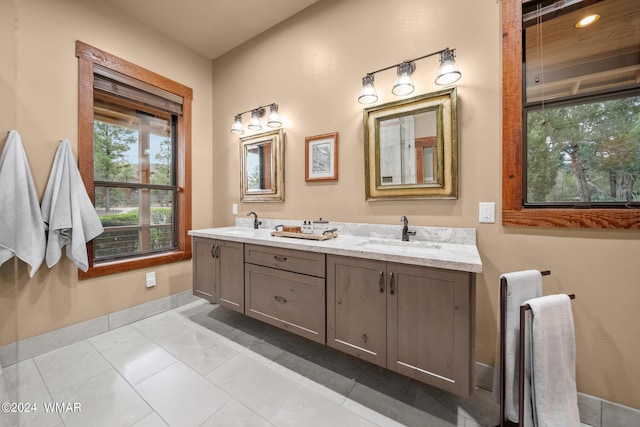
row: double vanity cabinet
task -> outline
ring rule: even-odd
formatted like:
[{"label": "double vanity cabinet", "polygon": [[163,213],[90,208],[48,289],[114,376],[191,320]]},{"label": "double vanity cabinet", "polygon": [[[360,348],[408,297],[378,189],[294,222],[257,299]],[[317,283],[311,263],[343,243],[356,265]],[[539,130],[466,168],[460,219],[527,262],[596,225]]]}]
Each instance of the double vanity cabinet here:
[{"label": "double vanity cabinet", "polygon": [[[420,246],[411,242],[404,244],[372,244],[366,237],[344,236],[322,242],[272,237],[266,231],[228,227],[224,228],[193,231],[193,290],[195,295],[319,343],[324,344],[367,361],[459,395],[468,396],[474,388],[475,298],[475,272],[481,271],[481,265],[475,244]],[[457,248],[462,254],[455,255]]]}]

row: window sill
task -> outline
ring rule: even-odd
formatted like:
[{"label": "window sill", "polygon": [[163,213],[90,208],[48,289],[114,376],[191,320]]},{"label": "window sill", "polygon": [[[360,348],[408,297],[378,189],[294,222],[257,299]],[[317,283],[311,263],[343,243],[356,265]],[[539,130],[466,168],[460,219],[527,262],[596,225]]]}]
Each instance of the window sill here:
[{"label": "window sill", "polygon": [[191,251],[174,251],[172,252],[129,259],[120,261],[106,262],[94,264],[87,272],[78,271],[78,279],[83,280],[113,274],[130,271],[143,268],[147,268],[191,259],[192,255]]},{"label": "window sill", "polygon": [[527,209],[513,210],[503,209],[502,214],[502,226],[542,227],[553,228],[557,227],[568,228],[591,228],[614,229],[640,229],[640,210],[636,209],[535,209]]}]

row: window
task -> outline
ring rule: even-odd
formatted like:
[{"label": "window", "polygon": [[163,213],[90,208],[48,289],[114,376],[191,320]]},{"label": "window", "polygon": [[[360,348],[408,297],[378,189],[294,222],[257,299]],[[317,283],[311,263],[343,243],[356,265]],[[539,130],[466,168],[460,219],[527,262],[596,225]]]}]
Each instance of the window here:
[{"label": "window", "polygon": [[79,273],[81,278],[93,277],[187,259],[191,257],[191,247],[187,232],[190,227],[190,113],[192,90],[83,43],[77,42],[76,50],[79,61],[79,167],[89,194],[101,219],[105,232],[88,245],[91,265],[88,273]]},{"label": "window", "polygon": [[156,112],[143,106],[135,108],[120,100],[94,91],[93,159],[94,163],[94,203],[106,232],[96,238],[94,244],[94,261],[116,260],[146,254],[176,250],[177,244],[173,220],[177,194],[175,182],[175,165],[173,161],[175,149],[175,125],[178,116],[160,111]]},{"label": "window", "polygon": [[[640,228],[640,83],[637,78],[640,68],[640,13],[632,0],[579,1],[525,0],[503,1],[503,225],[509,225],[611,228]],[[578,28],[575,23],[589,14],[599,14],[599,21],[589,27]]]}]

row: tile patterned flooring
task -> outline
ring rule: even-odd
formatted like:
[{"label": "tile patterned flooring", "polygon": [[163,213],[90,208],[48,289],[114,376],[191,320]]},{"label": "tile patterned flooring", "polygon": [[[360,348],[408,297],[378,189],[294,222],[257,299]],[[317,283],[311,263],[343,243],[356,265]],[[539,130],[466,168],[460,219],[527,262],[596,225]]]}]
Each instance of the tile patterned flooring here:
[{"label": "tile patterned flooring", "polygon": [[[36,403],[37,411],[28,413],[0,413],[0,426],[109,426],[172,426],[176,427],[219,426],[273,427],[326,426],[334,427],[413,426],[427,427],[456,426],[472,427],[497,425],[499,409],[487,391],[478,389],[470,399],[462,399],[304,339],[205,301],[197,301],[4,368],[0,377],[0,402]],[[70,405],[52,409],[51,403]]]}]

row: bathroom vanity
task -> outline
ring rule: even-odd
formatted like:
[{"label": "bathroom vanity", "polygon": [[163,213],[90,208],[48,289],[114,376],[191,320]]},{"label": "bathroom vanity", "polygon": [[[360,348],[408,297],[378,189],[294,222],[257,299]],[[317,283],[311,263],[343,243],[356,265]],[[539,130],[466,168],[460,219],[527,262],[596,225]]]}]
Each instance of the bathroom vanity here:
[{"label": "bathroom vanity", "polygon": [[475,229],[411,227],[417,234],[408,242],[400,241],[401,226],[368,224],[332,223],[338,230],[338,238],[321,241],[306,240],[271,236],[272,227],[287,221],[265,220],[263,229],[255,230],[239,218],[237,226],[192,231],[194,252],[193,290],[195,295],[375,364],[462,396],[473,393],[475,354],[475,273],[481,272],[482,266],[475,242]]}]

